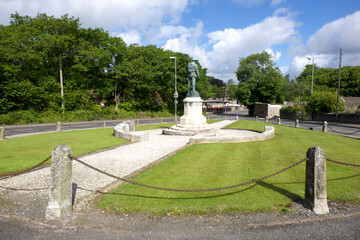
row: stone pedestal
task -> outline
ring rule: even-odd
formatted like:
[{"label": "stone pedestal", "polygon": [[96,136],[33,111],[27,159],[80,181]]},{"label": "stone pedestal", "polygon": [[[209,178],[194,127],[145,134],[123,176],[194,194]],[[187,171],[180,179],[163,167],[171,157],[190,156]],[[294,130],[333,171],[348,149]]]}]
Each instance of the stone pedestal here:
[{"label": "stone pedestal", "polygon": [[192,136],[197,134],[214,135],[216,131],[215,128],[211,127],[206,121],[206,117],[202,115],[202,104],[203,100],[199,97],[188,97],[184,99],[184,115],[180,119],[180,124],[173,126],[169,129],[165,129],[162,134],[173,135],[183,135]]}]

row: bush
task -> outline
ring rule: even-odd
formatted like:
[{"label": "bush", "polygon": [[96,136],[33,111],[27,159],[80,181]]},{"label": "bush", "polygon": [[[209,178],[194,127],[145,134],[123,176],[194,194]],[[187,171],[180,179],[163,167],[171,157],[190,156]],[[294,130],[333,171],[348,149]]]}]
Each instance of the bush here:
[{"label": "bush", "polygon": [[110,119],[129,119],[134,118],[157,117],[172,117],[173,115],[167,112],[150,112],[152,111],[141,112],[127,111],[123,109],[114,110],[113,108],[94,107],[92,110],[81,110],[65,111],[64,115],[61,111],[54,111],[50,110],[38,113],[33,110],[13,111],[6,114],[0,115],[0,124],[9,124],[30,123],[34,123],[55,122],[59,121],[63,122],[70,121],[86,121]]},{"label": "bush", "polygon": [[[314,92],[314,94],[310,97],[308,102],[305,108],[306,108],[307,111],[310,111],[314,113],[332,113],[336,112],[337,102],[337,96],[335,93],[327,92]],[[344,106],[342,101],[339,101],[339,112],[345,111],[344,110]]]}]

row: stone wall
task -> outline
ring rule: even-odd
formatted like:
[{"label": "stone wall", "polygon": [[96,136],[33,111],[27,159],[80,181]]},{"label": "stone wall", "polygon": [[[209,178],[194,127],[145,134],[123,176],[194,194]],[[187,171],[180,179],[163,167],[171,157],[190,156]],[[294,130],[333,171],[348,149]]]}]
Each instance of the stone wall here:
[{"label": "stone wall", "polygon": [[280,110],[282,107],[282,105],[280,104],[268,104],[262,103],[264,104],[255,104],[254,107],[254,115],[262,118],[268,117],[266,118],[280,117]]},{"label": "stone wall", "polygon": [[[340,113],[338,116],[338,122],[345,123],[353,123],[360,124],[360,114],[352,114]],[[321,121],[336,122],[336,114],[332,113],[327,114],[325,113],[313,113],[312,120],[317,121]]]}]

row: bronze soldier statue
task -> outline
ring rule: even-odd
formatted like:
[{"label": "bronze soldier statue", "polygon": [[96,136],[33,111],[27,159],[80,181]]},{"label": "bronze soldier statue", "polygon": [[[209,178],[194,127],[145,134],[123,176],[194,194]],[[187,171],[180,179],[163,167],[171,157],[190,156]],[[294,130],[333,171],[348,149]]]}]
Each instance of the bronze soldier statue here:
[{"label": "bronze soldier statue", "polygon": [[[193,62],[188,63],[186,67],[187,71],[187,76],[186,76],[188,83],[188,90],[187,97],[200,97],[199,93],[196,91],[195,86],[196,78],[200,76],[199,74],[198,67],[196,63],[192,61]],[[192,89],[190,92],[190,81],[192,81]]]}]

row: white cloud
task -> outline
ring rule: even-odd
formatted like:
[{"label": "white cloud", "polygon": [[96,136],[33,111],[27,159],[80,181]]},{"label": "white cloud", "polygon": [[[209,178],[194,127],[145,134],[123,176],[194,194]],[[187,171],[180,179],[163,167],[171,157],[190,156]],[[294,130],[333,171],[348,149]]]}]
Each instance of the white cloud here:
[{"label": "white cloud", "polygon": [[360,53],[360,11],[355,12],[355,13],[326,24],[310,37],[307,43],[307,47],[309,52],[320,53],[333,53],[338,52],[341,47],[347,52],[356,52]]},{"label": "white cloud", "polygon": [[135,43],[140,44],[141,40],[141,36],[139,32],[135,30],[131,30],[127,32],[123,32],[118,34],[113,34],[117,36],[117,37],[121,37],[126,44],[128,45],[133,44]]},{"label": "white cloud", "polygon": [[282,54],[280,53],[282,52],[276,52],[275,54],[271,48],[268,48],[264,50],[271,55],[272,55],[273,59],[275,62],[279,60],[280,59]]},{"label": "white cloud", "polygon": [[[289,15],[284,15],[285,11],[283,8],[282,11],[276,11],[274,15],[265,19],[261,22],[242,29],[229,28],[222,31],[216,31],[208,34],[210,44],[213,44],[212,50],[208,55],[209,61],[211,62],[211,66],[209,66],[209,73],[216,75],[221,79],[223,79],[222,74],[225,78],[231,75],[234,79],[234,72],[238,65],[239,57],[245,57],[250,54],[260,52],[273,46],[274,45],[285,43],[290,40],[293,35],[297,33],[295,28],[296,24]],[[276,53],[274,56],[281,57],[280,53]]]},{"label": "white cloud", "polygon": [[287,52],[291,51],[296,54],[289,66],[289,70],[288,71],[292,77],[298,76],[304,69],[306,64],[311,64],[312,62],[307,60],[307,57],[314,57],[314,61],[317,66],[321,67],[338,68],[339,64],[339,52],[341,47],[343,49],[342,64],[343,66],[348,65],[354,66],[355,65],[360,65],[360,11],[356,11],[355,13],[328,23],[326,24],[313,34],[309,38],[306,46],[300,43],[297,45],[293,45],[294,49],[289,48]]},{"label": "white cloud", "polygon": [[199,40],[203,35],[203,22],[199,20],[194,28],[176,27],[178,28],[167,28],[171,31],[166,31],[170,35],[176,35],[172,30],[180,29],[179,36],[172,38],[167,40],[163,47],[164,49],[171,50],[177,52],[181,52],[186,53],[195,58],[199,60],[203,67],[209,67],[209,62],[207,58],[207,54],[205,49],[203,46],[199,46]]},{"label": "white cloud", "polygon": [[163,0],[152,1],[146,0],[133,0],[129,1],[123,0],[118,1],[112,0],[55,0],[51,1],[47,0],[0,0],[1,9],[0,12],[0,24],[8,24],[11,13],[17,12],[21,15],[27,15],[34,16],[39,12],[45,12],[49,15],[54,15],[58,17],[67,13],[71,16],[79,17],[85,27],[103,27],[108,30],[116,27],[128,30],[132,28],[138,28],[142,30],[155,26],[159,26],[164,22],[168,22],[177,23],[181,17],[181,14],[185,9],[188,3],[188,0],[171,0],[173,1]]}]

